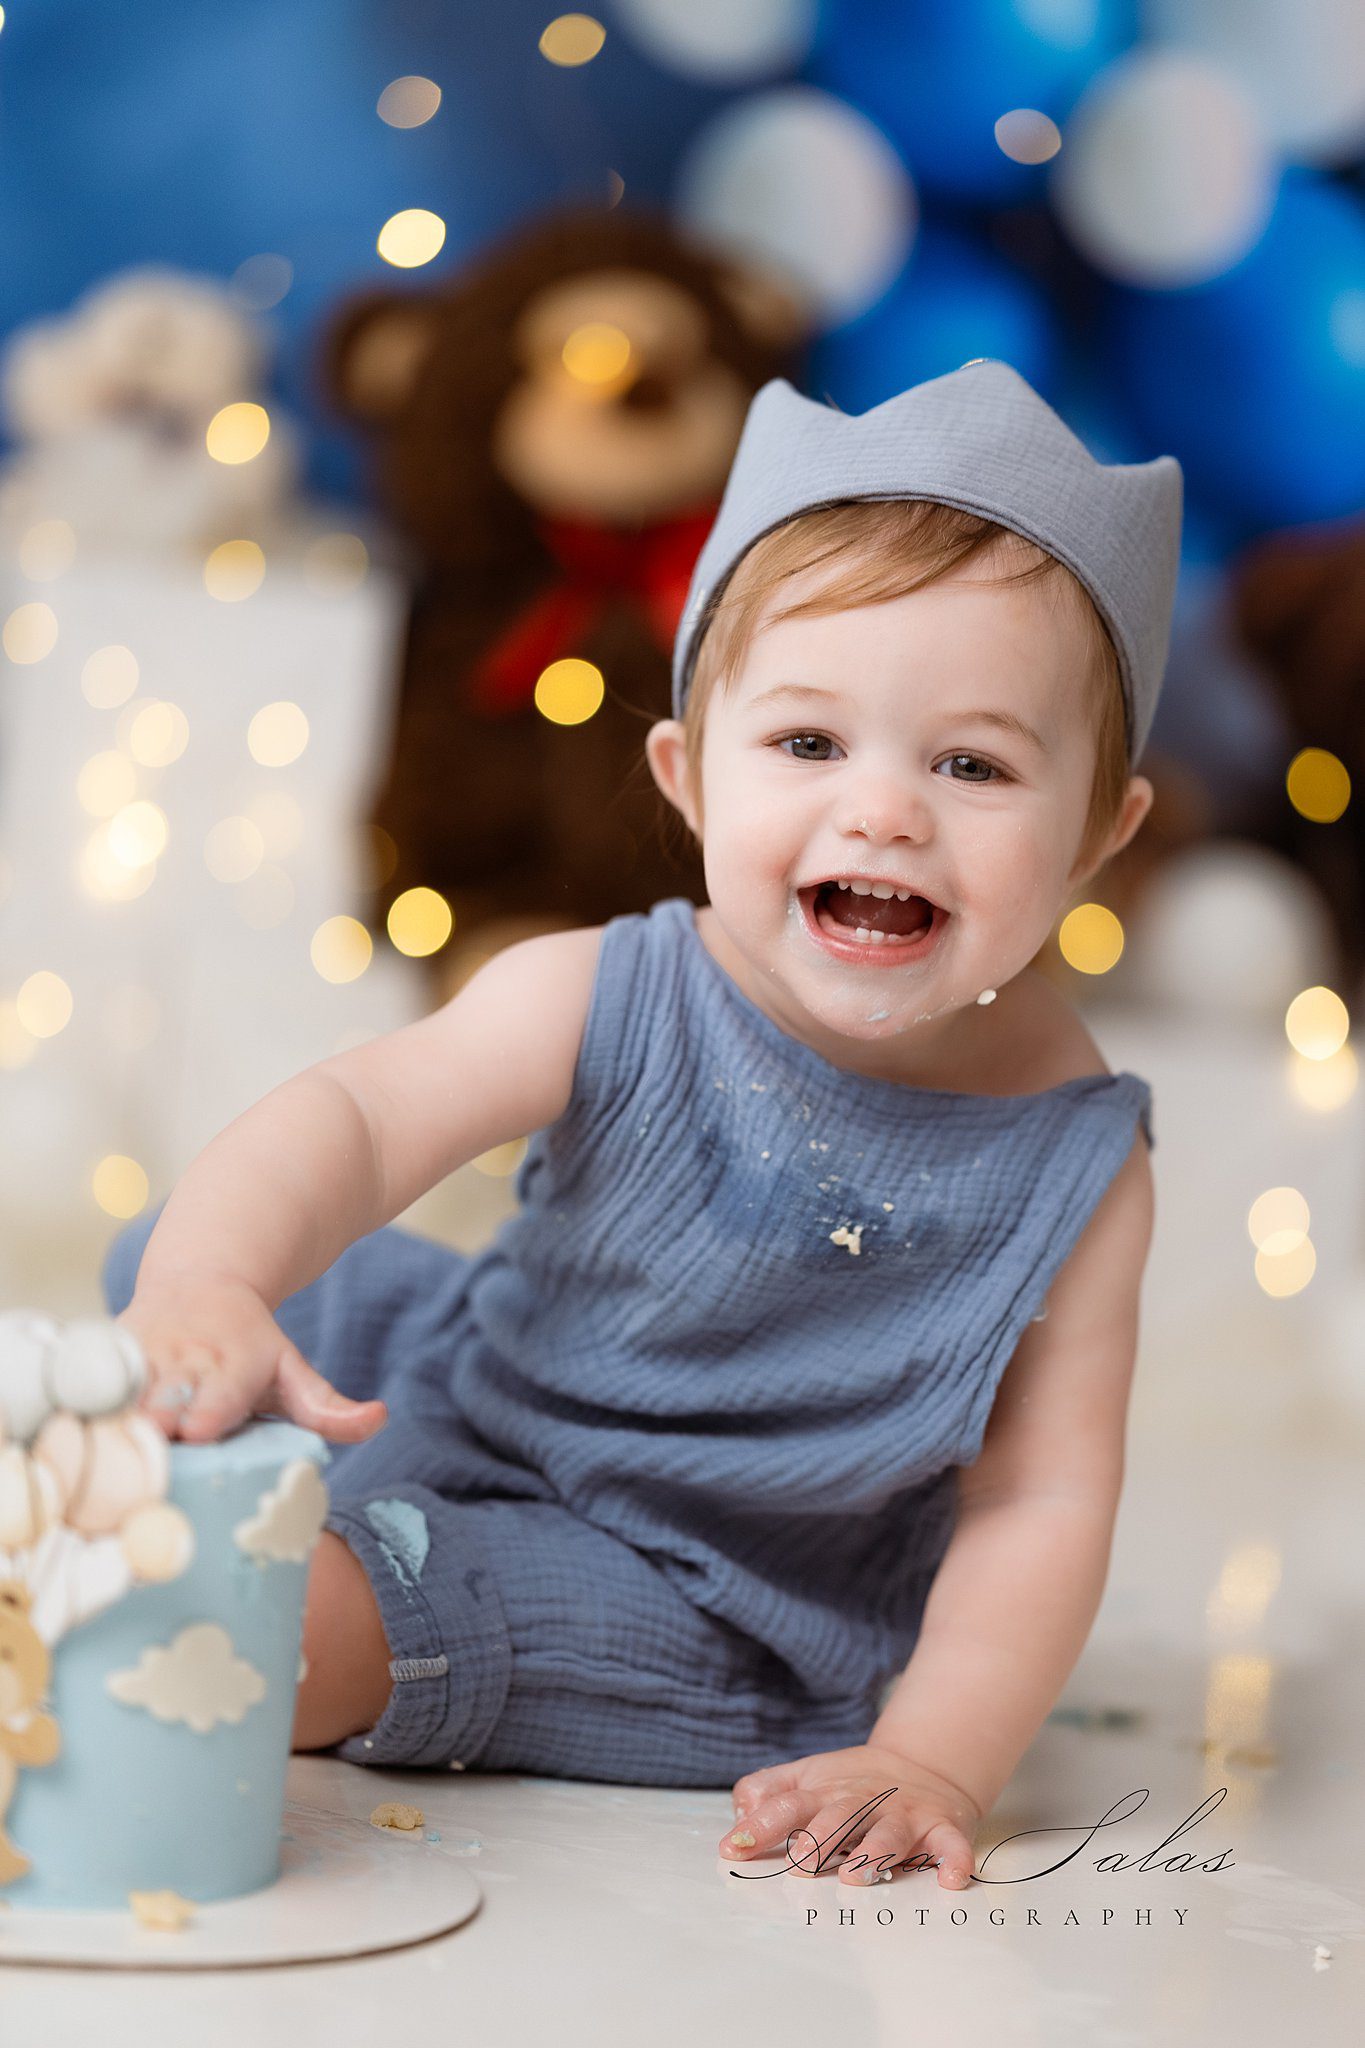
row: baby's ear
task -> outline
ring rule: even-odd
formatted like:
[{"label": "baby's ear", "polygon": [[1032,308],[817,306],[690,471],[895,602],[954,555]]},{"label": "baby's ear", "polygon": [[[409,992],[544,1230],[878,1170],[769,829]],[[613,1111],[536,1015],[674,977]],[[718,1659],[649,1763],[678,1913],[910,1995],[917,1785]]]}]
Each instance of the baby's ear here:
[{"label": "baby's ear", "polygon": [[646,757],[655,782],[664,796],[682,816],[695,836],[700,838],[699,825],[688,776],[685,727],[677,719],[656,722],[647,734],[645,744]]}]

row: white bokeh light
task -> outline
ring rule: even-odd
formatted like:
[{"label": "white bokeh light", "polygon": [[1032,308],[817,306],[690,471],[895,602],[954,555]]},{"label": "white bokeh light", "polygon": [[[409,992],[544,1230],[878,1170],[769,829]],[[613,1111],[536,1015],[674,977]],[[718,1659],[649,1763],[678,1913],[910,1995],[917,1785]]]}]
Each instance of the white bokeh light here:
[{"label": "white bokeh light", "polygon": [[817,12],[815,0],[745,0],[742,6],[731,0],[617,0],[613,12],[624,33],[655,63],[680,75],[717,84],[741,84],[781,75],[796,69],[808,53],[815,30]]},{"label": "white bokeh light", "polygon": [[1271,212],[1277,185],[1277,166],[1255,107],[1243,88],[1228,73],[1198,57],[1173,51],[1143,50],[1124,56],[1097,74],[1071,114],[1049,187],[1054,205],[1073,242],[1097,269],[1126,283],[1147,288],[1173,288],[1204,281],[1224,273],[1259,240]]},{"label": "white bokeh light", "polygon": [[848,103],[813,87],[798,84],[751,96],[725,109],[699,131],[684,158],[675,194],[675,209],[691,228],[738,254],[772,266],[808,300],[814,321],[829,328],[850,320],[880,298],[904,265],[918,222],[917,196],[896,150],[877,127]]}]

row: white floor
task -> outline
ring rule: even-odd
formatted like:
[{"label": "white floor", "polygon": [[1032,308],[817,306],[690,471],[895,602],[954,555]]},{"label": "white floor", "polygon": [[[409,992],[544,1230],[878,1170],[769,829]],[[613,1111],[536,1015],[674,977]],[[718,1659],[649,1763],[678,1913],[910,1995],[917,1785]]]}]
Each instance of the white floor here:
[{"label": "white floor", "polygon": [[[663,1791],[481,1774],[372,1773],[327,1761],[317,1773],[341,1809],[364,1813],[382,1797],[416,1800],[450,1852],[468,1859],[485,1899],[467,1925],[426,1945],[351,1962],[177,1976],[11,1967],[0,1970],[0,2036],[5,2048],[63,2042],[96,2031],[101,2048],[173,2044],[456,2041],[492,2048],[538,2042],[906,2042],[1113,2048],[1150,2043],[1359,2043],[1365,2036],[1365,1882],[1358,1848],[1365,1811],[1365,1604],[1361,1582],[1365,1448],[1365,1103],[1316,1119],[1288,1099],[1278,1047],[1253,1036],[1210,1051],[1207,1037],[1117,1018],[1097,1031],[1111,1064],[1143,1072],[1154,1084],[1159,1212],[1129,1444],[1128,1477],[1105,1600],[1081,1664],[977,1840],[979,1881],[964,1896],[916,1874],[859,1894],[833,1877],[783,1875],[777,1859],[735,1876],[716,1850],[731,1815],[726,1792]],[[1256,1287],[1244,1213],[1261,1189],[1288,1182],[1308,1195],[1319,1267],[1302,1295],[1276,1303]],[[468,1187],[410,1217],[440,1235]],[[1221,1869],[1167,1872],[1161,1863],[1186,1852]],[[1098,1873],[1093,1860],[1117,1852],[1148,1867]],[[469,1243],[466,1206],[451,1235]],[[1166,1841],[1204,1803],[1204,1817]]]}]

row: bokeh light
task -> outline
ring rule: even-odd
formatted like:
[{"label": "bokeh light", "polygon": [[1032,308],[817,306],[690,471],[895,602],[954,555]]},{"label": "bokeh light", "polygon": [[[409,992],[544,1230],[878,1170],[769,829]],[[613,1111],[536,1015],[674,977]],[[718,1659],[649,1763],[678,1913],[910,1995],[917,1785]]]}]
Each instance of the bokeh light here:
[{"label": "bokeh light", "polygon": [[368,572],[369,554],[364,542],[356,535],[344,531],[321,536],[307,548],[304,555],[304,577],[310,588],[330,594],[338,594],[357,587],[363,582]]},{"label": "bokeh light", "polygon": [[137,688],[139,677],[138,663],[131,650],[122,644],[111,644],[98,649],[88,657],[81,671],[81,689],[88,703],[96,709],[113,709],[125,704]]},{"label": "bokeh light", "polygon": [[23,534],[19,547],[19,566],[24,576],[32,581],[49,581],[60,577],[73,562],[76,550],[76,533],[69,523],[61,519],[46,519],[38,522]]},{"label": "bokeh light", "polygon": [[211,596],[223,602],[236,602],[248,599],[259,587],[267,570],[264,553],[258,543],[249,539],[237,539],[222,543],[213,549],[206,561],[204,571],[205,586]]},{"label": "bokeh light", "polygon": [[561,67],[572,68],[590,61],[602,50],[607,33],[599,21],[586,13],[568,13],[553,19],[542,32],[538,45],[541,54],[551,63]]},{"label": "bokeh light", "polygon": [[427,209],[413,208],[400,211],[386,221],[377,239],[377,250],[382,259],[394,267],[415,268],[430,262],[440,251],[446,239],[446,224],[440,217]]},{"label": "bokeh light", "polygon": [[423,125],[434,117],[441,104],[441,89],[434,81],[421,75],[405,75],[390,82],[380,94],[376,109],[379,116],[387,125],[399,129],[410,129]]},{"label": "bokeh light", "polygon": [[248,462],[260,454],[267,444],[270,432],[270,420],[265,408],[255,402],[239,401],[224,406],[210,420],[206,433],[207,453],[217,462],[230,466]]},{"label": "bokeh light", "polygon": [[129,753],[141,766],[164,767],[179,759],[189,743],[189,723],[184,711],[172,702],[154,700],[140,707],[131,721],[127,744]]},{"label": "bokeh light", "polygon": [[108,818],[135,798],[137,782],[135,767],[128,755],[118,749],[106,749],[89,758],[79,770],[76,788],[78,802],[89,815],[98,818]]},{"label": "bokeh light", "polygon": [[589,322],[573,330],[563,345],[562,358],[566,370],[575,380],[591,386],[604,385],[618,381],[623,376],[631,359],[632,349],[629,337],[618,327],[606,322]]},{"label": "bokeh light", "polygon": [[91,1189],[98,1206],[110,1216],[126,1220],[138,1215],[146,1206],[150,1190],[147,1174],[136,1160],[126,1155],[109,1154],[98,1163],[91,1176]]},{"label": "bokeh light", "polygon": [[1003,154],[1018,163],[1032,165],[1048,161],[1059,152],[1062,140],[1060,129],[1050,117],[1035,108],[1013,109],[999,117],[994,126],[995,139]]},{"label": "bokeh light", "polygon": [[73,1012],[73,997],[70,987],[61,976],[51,970],[38,970],[28,976],[17,991],[15,1005],[19,1022],[32,1037],[42,1039],[53,1037],[67,1025]]},{"label": "bokeh light", "polygon": [[1324,986],[1318,985],[1301,992],[1290,1004],[1285,1016],[1285,1032],[1293,1049],[1307,1060],[1325,1060],[1338,1052],[1345,1042],[1349,1031],[1349,1015],[1345,1004],[1336,992]]},{"label": "bokeh light", "polygon": [[350,915],[339,915],[328,919],[315,930],[310,947],[310,957],[317,974],[328,983],[341,984],[357,979],[369,966],[373,949],[369,932],[363,924]]},{"label": "bokeh light", "polygon": [[235,815],[219,820],[206,835],[204,846],[204,862],[216,880],[225,883],[236,883],[244,880],[259,868],[266,855],[265,839],[258,825],[248,817]]},{"label": "bokeh light", "polygon": [[1352,1099],[1359,1084],[1359,1063],[1353,1047],[1348,1042],[1324,1059],[1307,1058],[1294,1051],[1289,1054],[1289,1086],[1291,1095],[1306,1109],[1317,1114],[1326,1115],[1336,1112]]},{"label": "bokeh light", "polygon": [[10,661],[18,665],[28,665],[41,661],[50,653],[58,638],[58,621],[52,609],[44,602],[34,601],[19,606],[6,618],[2,637],[4,650]]},{"label": "bokeh light", "polygon": [[1259,1250],[1255,1256],[1254,1268],[1256,1281],[1266,1295],[1276,1299],[1284,1299],[1299,1293],[1310,1281],[1316,1268],[1316,1250],[1306,1234],[1293,1248],[1280,1255]]},{"label": "bokeh light", "polygon": [[1308,1233],[1310,1218],[1308,1203],[1300,1191],[1290,1186],[1279,1186],[1267,1190],[1254,1201],[1248,1213],[1247,1230],[1254,1245],[1271,1255],[1277,1256],[1295,1248]]},{"label": "bokeh light", "polygon": [[139,799],[122,807],[109,821],[107,843],[114,857],[128,868],[143,868],[156,861],[164,851],[169,838],[169,826],[165,812],[149,799]]},{"label": "bokeh light", "polygon": [[1293,758],[1286,773],[1286,791],[1290,802],[1300,815],[1313,822],[1332,823],[1342,816],[1350,802],[1351,784],[1349,772],[1337,756],[1325,749],[1313,747],[1300,750]]},{"label": "bokeh light", "polygon": [[601,671],[589,661],[567,656],[549,665],[538,678],[534,694],[535,707],[550,722],[565,726],[583,723],[598,710],[605,696],[605,682]]},{"label": "bokeh light", "polygon": [[1064,960],[1076,971],[1091,975],[1103,974],[1111,970],[1120,958],[1124,947],[1124,934],[1121,922],[1107,906],[1092,902],[1076,906],[1062,921],[1057,934],[1057,944]]},{"label": "bokeh light", "polygon": [[297,760],[308,744],[309,726],[307,718],[300,706],[289,700],[279,700],[262,707],[252,718],[247,729],[247,745],[252,758],[263,767],[284,767]]},{"label": "bokeh light", "polygon": [[445,898],[430,887],[419,886],[408,889],[395,898],[387,913],[386,927],[390,940],[399,952],[412,957],[426,957],[438,951],[449,939],[454,925],[453,913]]}]

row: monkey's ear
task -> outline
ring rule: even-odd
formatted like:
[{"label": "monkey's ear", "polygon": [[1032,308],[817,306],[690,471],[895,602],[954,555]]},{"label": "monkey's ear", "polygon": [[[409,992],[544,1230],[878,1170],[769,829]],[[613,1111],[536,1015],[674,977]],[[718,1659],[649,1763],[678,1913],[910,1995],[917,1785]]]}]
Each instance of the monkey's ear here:
[{"label": "monkey's ear", "polygon": [[345,304],[324,337],[321,365],[323,383],[330,401],[346,417],[367,426],[388,425],[406,406],[435,341],[441,317],[441,302],[431,294],[371,293]]},{"label": "monkey's ear", "polygon": [[758,341],[779,350],[792,349],[804,343],[814,330],[816,309],[797,281],[786,272],[751,259],[722,257],[715,263],[715,282],[743,327]]}]

